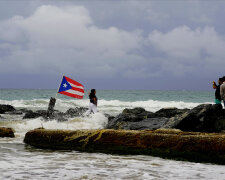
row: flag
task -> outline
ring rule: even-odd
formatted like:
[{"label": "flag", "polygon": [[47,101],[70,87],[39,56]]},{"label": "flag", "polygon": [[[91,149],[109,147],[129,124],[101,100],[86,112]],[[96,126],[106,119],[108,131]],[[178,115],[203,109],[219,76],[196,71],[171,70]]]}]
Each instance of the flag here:
[{"label": "flag", "polygon": [[59,88],[58,93],[68,96],[75,98],[82,99],[84,95],[84,86],[78,82],[76,82],[76,81],[69,78],[65,76],[64,75],[61,83],[61,84]]}]

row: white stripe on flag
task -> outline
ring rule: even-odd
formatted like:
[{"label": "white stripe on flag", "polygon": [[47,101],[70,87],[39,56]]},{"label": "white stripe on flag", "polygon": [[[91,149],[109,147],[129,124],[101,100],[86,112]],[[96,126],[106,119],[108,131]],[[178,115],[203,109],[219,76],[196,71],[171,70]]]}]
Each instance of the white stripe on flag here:
[{"label": "white stripe on flag", "polygon": [[84,93],[70,89],[66,91],[64,92],[66,92],[77,95],[82,96],[84,95]]},{"label": "white stripe on flag", "polygon": [[84,87],[83,86],[79,86],[75,85],[70,82],[67,82],[73,87],[75,87],[80,89],[84,89]]}]

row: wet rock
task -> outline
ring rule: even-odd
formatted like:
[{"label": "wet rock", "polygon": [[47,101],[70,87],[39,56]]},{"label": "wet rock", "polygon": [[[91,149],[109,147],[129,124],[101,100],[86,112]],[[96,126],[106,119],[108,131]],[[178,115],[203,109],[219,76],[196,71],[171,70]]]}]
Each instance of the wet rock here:
[{"label": "wet rock", "polygon": [[225,112],[222,108],[222,104],[214,104],[216,105],[208,104],[202,104],[180,115],[176,115],[176,116],[170,118],[168,122],[164,125],[163,124],[163,128],[175,128],[180,129],[184,131],[189,131],[210,132],[219,132],[225,129]]},{"label": "wet rock", "polygon": [[20,108],[17,110],[23,112],[21,113],[26,113],[30,111],[29,109],[24,108]]},{"label": "wet rock", "polygon": [[164,117],[160,117],[158,118],[149,118],[142,120],[138,122],[121,121],[116,123],[113,127],[110,128],[115,129],[133,130],[146,130],[144,129],[153,130],[158,129],[162,127],[168,120],[169,119]]},{"label": "wet rock", "polygon": [[54,112],[50,114],[49,115],[47,110],[39,110],[34,112],[30,110],[31,111],[26,112],[23,118],[24,119],[29,119],[41,117],[46,120],[52,120],[54,119],[60,121],[67,121],[66,117],[65,119],[65,114],[62,112],[60,112],[56,110],[54,110]]},{"label": "wet rock", "polygon": [[168,118],[173,117],[176,115],[179,115],[184,113],[190,110],[191,109],[186,109],[170,108],[163,108],[153,114],[152,116],[155,117],[164,117]]},{"label": "wet rock", "polygon": [[61,122],[65,121],[69,121],[68,120],[65,114],[65,113],[58,111],[53,110],[55,111],[49,116],[46,117],[48,118],[44,117],[47,121],[48,120],[54,119]]},{"label": "wet rock", "polygon": [[99,130],[79,130],[75,131],[67,130],[56,130],[36,129],[26,133],[24,140],[25,143],[38,148],[49,149],[74,150],[89,152],[97,152],[123,154],[142,154],[180,160],[185,160],[197,162],[208,162],[221,164],[225,164],[225,134],[208,133],[186,132],[170,129],[160,129],[153,131],[146,130],[142,131],[120,130],[111,130],[107,129]]},{"label": "wet rock", "polygon": [[81,107],[75,107],[77,108],[72,108],[68,109],[65,113],[65,116],[69,118],[82,116],[88,109],[89,108]]},{"label": "wet rock", "polygon": [[17,110],[13,111],[6,112],[3,114],[16,115],[22,115],[23,113],[23,112],[19,110]]},{"label": "wet rock", "polygon": [[[151,125],[156,124],[154,119],[150,118],[148,120],[148,117],[152,117],[152,116],[154,113],[147,111],[143,108],[135,108],[133,109],[124,109],[123,112],[114,118],[109,120],[107,127],[109,129],[129,129],[131,128],[136,130],[139,129],[149,129]],[[152,124],[150,123],[153,122],[155,122]]]},{"label": "wet rock", "polygon": [[87,108],[81,107],[77,107],[75,108],[71,108],[64,113],[56,110],[52,111],[54,112],[49,113],[49,111],[45,110],[41,110],[35,111],[35,112],[30,110],[26,112],[23,118],[24,119],[28,119],[41,117],[45,119],[46,120],[54,120],[52,119],[59,121],[67,121],[68,119],[69,118],[78,117],[82,115],[83,115],[83,113],[87,111]]},{"label": "wet rock", "polygon": [[0,127],[0,137],[11,137],[11,138],[15,137],[14,132],[14,130],[12,128]]},{"label": "wet rock", "polygon": [[46,110],[44,114],[44,111],[40,111],[34,112],[32,110],[28,110],[30,111],[26,112],[23,118],[24,119],[29,119],[41,117],[46,117],[46,115],[47,111]]},{"label": "wet rock", "polygon": [[9,112],[17,110],[13,107],[14,106],[8,105],[0,104],[0,114],[4,114],[5,112]]}]

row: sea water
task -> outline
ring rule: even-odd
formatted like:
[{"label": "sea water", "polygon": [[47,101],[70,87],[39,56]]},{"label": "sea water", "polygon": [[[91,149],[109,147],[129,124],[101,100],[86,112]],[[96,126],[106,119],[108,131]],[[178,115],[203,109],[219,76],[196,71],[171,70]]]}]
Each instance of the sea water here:
[{"label": "sea water", "polygon": [[[41,118],[29,119],[23,119],[23,115],[11,115],[7,114],[1,115],[0,126],[11,127],[15,130],[15,138],[0,138],[0,179],[114,179],[194,179],[225,179],[225,166],[219,165],[178,161],[164,159],[156,157],[140,155],[114,155],[98,153],[83,153],[76,151],[57,151],[37,149],[24,144],[23,140],[26,132],[33,129],[41,127],[48,129],[68,129],[72,130],[81,129],[100,129],[104,128],[108,121],[104,114],[106,113],[115,116],[120,113],[126,108],[142,107],[149,111],[155,112],[160,109],[169,107],[186,108],[192,108],[202,103],[208,103],[212,104],[214,100],[214,92],[200,91],[167,91],[113,90],[97,90],[98,104],[98,113],[92,115],[88,117],[74,117],[65,122],[59,122],[55,120],[45,121]],[[5,89],[0,89],[0,104],[8,104],[13,105],[16,109],[25,108],[35,110],[47,109],[49,99],[56,96],[56,90],[27,90]],[[84,99],[80,100],[67,97],[58,94],[55,109],[59,110],[64,112],[70,108],[81,107],[88,107],[89,102],[87,93],[85,93]]]}]

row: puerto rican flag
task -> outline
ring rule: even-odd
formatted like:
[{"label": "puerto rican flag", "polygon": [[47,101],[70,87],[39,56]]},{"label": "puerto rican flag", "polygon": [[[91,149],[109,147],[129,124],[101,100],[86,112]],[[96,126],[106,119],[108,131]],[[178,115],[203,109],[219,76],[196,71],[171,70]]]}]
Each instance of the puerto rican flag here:
[{"label": "puerto rican flag", "polygon": [[84,86],[78,82],[69,78],[65,76],[64,75],[60,86],[60,87],[58,91],[58,93],[68,96],[75,98],[82,99],[84,95]]}]

